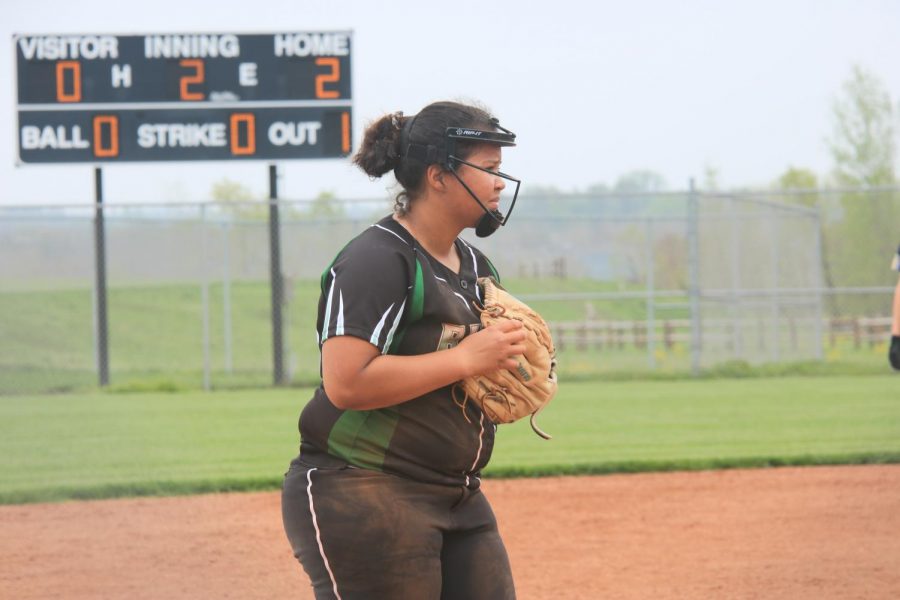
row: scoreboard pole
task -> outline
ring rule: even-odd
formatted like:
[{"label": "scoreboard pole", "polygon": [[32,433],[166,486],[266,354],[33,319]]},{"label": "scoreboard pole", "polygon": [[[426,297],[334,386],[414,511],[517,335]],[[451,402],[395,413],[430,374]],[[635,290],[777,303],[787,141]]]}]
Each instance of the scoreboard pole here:
[{"label": "scoreboard pole", "polygon": [[270,248],[270,281],[273,359],[273,381],[276,386],[285,384],[284,353],[282,323],[283,300],[285,296],[284,283],[281,266],[280,225],[277,183],[277,168],[276,164],[269,164],[269,226]]},{"label": "scoreboard pole", "polygon": [[107,290],[106,281],[105,224],[104,216],[102,167],[95,167],[94,173],[95,187],[95,204],[94,227],[95,257],[95,323],[96,357],[99,385],[103,387],[108,385],[109,381],[108,346]]}]

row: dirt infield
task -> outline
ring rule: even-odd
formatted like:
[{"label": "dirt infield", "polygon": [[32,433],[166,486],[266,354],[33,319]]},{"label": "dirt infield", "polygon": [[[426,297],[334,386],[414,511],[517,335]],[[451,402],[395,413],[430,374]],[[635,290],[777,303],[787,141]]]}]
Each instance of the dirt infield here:
[{"label": "dirt infield", "polygon": [[[884,466],[796,468],[518,480],[487,480],[484,487],[496,511],[510,554],[520,600],[574,598],[658,599],[758,598],[763,599],[900,598],[900,465]],[[282,530],[278,492],[0,506],[0,598],[248,599],[311,598],[304,575],[292,557]]]}]

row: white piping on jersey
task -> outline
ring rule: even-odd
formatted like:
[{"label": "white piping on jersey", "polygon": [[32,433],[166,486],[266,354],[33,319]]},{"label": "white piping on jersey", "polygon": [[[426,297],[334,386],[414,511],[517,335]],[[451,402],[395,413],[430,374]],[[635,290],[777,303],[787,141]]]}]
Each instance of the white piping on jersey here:
[{"label": "white piping on jersey", "polygon": [[330,317],[333,295],[334,288],[336,280],[336,275],[333,268],[330,271],[332,275],[332,282],[330,287],[326,304],[321,342],[322,344],[328,337],[328,330],[330,326]]},{"label": "white piping on jersey", "polygon": [[394,232],[378,224],[373,224],[372,226],[383,230],[393,235],[402,241],[406,244],[409,245],[401,236]]},{"label": "white piping on jersey", "polygon": [[311,472],[318,470],[312,467],[307,473],[307,478],[308,484],[307,489],[307,493],[309,501],[309,505],[312,521],[316,536],[319,552],[332,583],[332,588],[337,600],[342,600],[338,591],[336,581],[325,553],[321,539],[321,532],[318,525],[316,512],[315,511],[312,493],[312,489]]},{"label": "white piping on jersey", "polygon": [[388,315],[392,309],[395,303],[392,303],[384,313],[381,318],[379,322],[373,332],[369,340],[372,345],[378,347],[378,340]]},{"label": "white piping on jersey", "polygon": [[472,308],[469,304],[467,300],[460,294],[456,292],[452,293],[459,298],[467,308],[468,310],[474,314],[474,312]]},{"label": "white piping on jersey", "polygon": [[460,240],[466,247],[469,251],[473,261],[473,268],[475,275],[475,282],[476,280],[475,290],[476,296],[480,303],[482,301],[478,284],[477,286],[477,281],[479,277],[477,266],[477,260],[474,253],[472,247],[467,244],[464,240]]},{"label": "white piping on jersey", "polygon": [[339,336],[344,334],[344,308],[343,303],[342,290],[339,290],[339,309],[336,326],[336,330],[335,335]]},{"label": "white piping on jersey", "polygon": [[[470,472],[474,470],[479,461],[482,450],[483,444],[484,427],[483,425],[484,417],[484,413],[481,413],[480,421],[479,424],[480,428],[479,439],[479,444],[475,459],[472,465],[469,470]],[[466,474],[466,487],[468,487],[470,479],[468,474]]]},{"label": "white piping on jersey", "polygon": [[391,328],[388,333],[384,347],[382,349],[382,354],[387,353],[393,340],[394,335],[398,327],[402,317],[405,305],[405,297],[403,301],[399,308],[396,316],[394,320]]},{"label": "white piping on jersey", "polygon": [[[470,311],[474,313],[474,312],[465,297],[458,293],[452,290],[450,290],[453,294],[457,296]],[[450,285],[448,281],[435,275],[434,276],[435,279],[444,283]]]}]

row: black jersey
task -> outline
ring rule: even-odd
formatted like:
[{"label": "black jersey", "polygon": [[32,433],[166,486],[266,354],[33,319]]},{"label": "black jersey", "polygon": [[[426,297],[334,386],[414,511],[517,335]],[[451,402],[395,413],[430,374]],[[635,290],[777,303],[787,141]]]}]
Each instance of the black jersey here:
[{"label": "black jersey", "polygon": [[[476,278],[491,275],[500,280],[492,264],[481,252],[459,238],[454,242],[462,264],[457,274],[429,255],[403,226],[388,216],[358,235],[338,255],[322,277],[317,326],[320,347],[328,338],[346,334],[369,341],[384,354],[415,355],[449,348],[480,328],[479,315],[473,303],[481,304]],[[321,384],[302,412],[299,425],[301,436],[301,461],[319,467],[348,465],[391,473],[426,482],[477,487],[479,474],[490,458],[496,427],[473,402],[466,403],[465,412],[453,401],[451,386],[440,388],[412,400],[381,409],[359,411],[338,409],[332,404]]]}]

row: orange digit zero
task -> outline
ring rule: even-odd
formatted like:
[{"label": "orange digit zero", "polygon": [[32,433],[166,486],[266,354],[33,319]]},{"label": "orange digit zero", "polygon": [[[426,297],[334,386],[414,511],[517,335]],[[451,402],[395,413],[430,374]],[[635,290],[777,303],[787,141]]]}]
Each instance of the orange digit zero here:
[{"label": "orange digit zero", "polygon": [[[94,117],[93,122],[93,139],[94,155],[99,158],[117,157],[119,153],[118,117],[113,115],[99,115]],[[109,135],[109,146],[103,144],[103,135],[104,126],[108,127]]]},{"label": "orange digit zero", "polygon": [[[235,113],[230,116],[230,141],[231,151],[233,155],[251,155],[255,154],[255,116],[251,113]],[[246,140],[245,144],[241,144],[240,128],[243,124],[246,128]]]},{"label": "orange digit zero", "polygon": [[[59,61],[56,65],[56,93],[58,102],[81,102],[81,70],[79,61]],[[73,80],[71,93],[66,91],[65,78],[67,72],[71,72]]]}]

